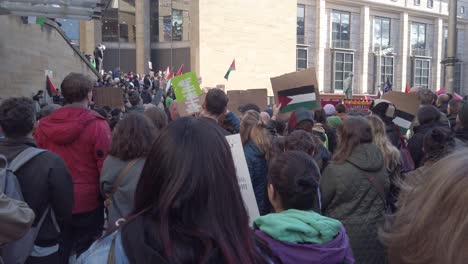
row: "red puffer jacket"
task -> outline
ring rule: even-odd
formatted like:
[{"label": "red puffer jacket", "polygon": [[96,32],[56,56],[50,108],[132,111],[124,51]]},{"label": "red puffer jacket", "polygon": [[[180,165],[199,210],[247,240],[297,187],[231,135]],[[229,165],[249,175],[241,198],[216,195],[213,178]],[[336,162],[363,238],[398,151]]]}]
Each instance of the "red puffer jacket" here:
[{"label": "red puffer jacket", "polygon": [[40,120],[37,127],[35,135],[35,139],[39,147],[49,150],[59,155],[64,161],[73,179],[75,202],[73,214],[89,212],[98,208],[101,204],[99,186],[99,179],[101,168],[110,148],[111,136],[110,129],[105,119],[100,116],[95,112],[79,106],[73,105],[61,108],[47,117]]}]

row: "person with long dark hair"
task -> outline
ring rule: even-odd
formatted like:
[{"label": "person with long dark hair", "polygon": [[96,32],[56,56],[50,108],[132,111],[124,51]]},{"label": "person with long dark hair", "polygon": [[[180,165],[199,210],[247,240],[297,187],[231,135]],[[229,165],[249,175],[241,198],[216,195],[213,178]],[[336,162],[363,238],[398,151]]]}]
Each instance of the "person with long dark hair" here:
[{"label": "person with long dark hair", "polygon": [[156,137],[156,129],[150,120],[144,115],[132,113],[126,116],[123,120],[119,122],[113,133],[111,147],[109,154],[104,163],[100,179],[100,187],[101,193],[106,199],[106,205],[108,212],[108,227],[112,227],[118,219],[126,216],[132,212],[136,187],[147,156]]},{"label": "person with long dark hair", "polygon": [[268,196],[275,212],[261,217],[255,220],[256,235],[270,247],[284,264],[318,263],[327,264],[355,263],[348,237],[342,224],[337,220],[320,215],[321,208],[319,184],[320,170],[311,156],[302,151],[290,151],[281,154],[273,160],[270,166],[268,178]]},{"label": "person with long dark hair", "polygon": [[347,117],[338,130],[339,143],[331,164],[325,170],[321,179],[320,185],[322,192],[322,207],[324,215],[341,221],[345,227],[350,240],[354,255],[357,263],[385,263],[386,259],[385,249],[378,239],[377,230],[384,224],[384,213],[390,184],[389,179],[389,173],[385,165],[385,161],[381,150],[373,143],[374,139],[369,121],[362,117]]},{"label": "person with long dark hair", "polygon": [[122,263],[226,263],[230,264],[247,263],[263,263],[264,259],[257,250],[249,224],[249,218],[241,196],[230,148],[220,128],[215,122],[189,117],[178,119],[162,130],[153,145],[142,172],[136,191],[133,215],[122,224],[119,230],[95,243],[78,261],[78,263],[106,263],[110,258]]}]

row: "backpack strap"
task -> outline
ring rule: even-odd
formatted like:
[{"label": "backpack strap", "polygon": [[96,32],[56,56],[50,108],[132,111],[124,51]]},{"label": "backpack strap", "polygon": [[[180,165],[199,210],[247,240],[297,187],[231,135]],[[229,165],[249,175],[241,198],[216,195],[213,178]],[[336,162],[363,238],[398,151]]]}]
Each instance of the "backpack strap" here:
[{"label": "backpack strap", "polygon": [[112,203],[112,198],[113,196],[117,191],[123,179],[129,172],[134,166],[138,161],[138,159],[137,159],[130,161],[124,169],[123,169],[114,182],[112,186],[111,192],[106,194],[105,207],[106,205],[106,207]]},{"label": "backpack strap", "polygon": [[24,150],[14,158],[11,162],[8,167],[12,172],[16,172],[19,169],[25,164],[38,155],[44,152],[46,152],[46,150],[32,147],[28,147],[28,148]]}]

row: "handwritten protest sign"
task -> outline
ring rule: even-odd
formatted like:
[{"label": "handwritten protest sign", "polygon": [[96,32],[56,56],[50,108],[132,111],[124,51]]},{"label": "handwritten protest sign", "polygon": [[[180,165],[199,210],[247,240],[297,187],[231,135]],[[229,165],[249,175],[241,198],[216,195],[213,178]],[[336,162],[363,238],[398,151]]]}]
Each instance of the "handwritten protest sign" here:
[{"label": "handwritten protest sign", "polygon": [[248,212],[250,225],[252,226],[254,220],[255,220],[260,216],[250,176],[245,158],[244,152],[240,136],[239,134],[235,134],[237,135],[225,136],[230,146],[234,162],[236,168],[238,181],[242,197],[245,205]]},{"label": "handwritten protest sign", "polygon": [[281,103],[281,113],[286,113],[295,111],[298,107],[304,107],[308,109],[313,109],[320,108],[320,99],[319,90],[314,67],[309,69],[287,74],[272,78],[271,79],[272,88],[275,96],[275,101],[277,104]]},{"label": "handwritten protest sign", "polygon": [[417,94],[409,94],[401,92],[391,91],[382,96],[381,98],[389,101],[394,104],[396,108],[395,117],[393,122],[397,125],[406,130],[411,127],[412,123],[415,118],[420,106],[420,102],[419,98]]},{"label": "handwritten protest sign", "polygon": [[238,108],[243,105],[250,103],[257,105],[262,111],[267,108],[267,104],[268,98],[267,93],[267,89],[250,89],[246,90],[229,90],[227,93],[228,99],[229,97],[228,109],[234,113],[239,114]]},{"label": "handwritten protest sign", "polygon": [[199,112],[201,111],[202,103],[202,97],[201,99],[202,92],[196,74],[191,72],[173,78],[171,82],[173,87],[177,102],[179,107],[182,108],[180,112],[187,113],[188,115]]}]

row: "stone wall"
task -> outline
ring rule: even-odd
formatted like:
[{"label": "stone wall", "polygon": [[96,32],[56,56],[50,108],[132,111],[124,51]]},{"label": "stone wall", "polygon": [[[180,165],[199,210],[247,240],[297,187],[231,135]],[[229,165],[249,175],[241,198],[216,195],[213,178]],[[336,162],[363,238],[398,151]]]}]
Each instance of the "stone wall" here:
[{"label": "stone wall", "polygon": [[[272,96],[270,78],[276,76],[296,70],[296,30],[297,20],[296,16],[297,2],[280,0],[227,0],[223,1],[211,0],[193,0],[191,16],[192,64],[192,70],[196,71],[203,79],[203,85],[212,87],[218,84],[225,84],[227,90],[257,88],[268,88]],[[236,59],[237,70],[232,72],[228,82],[223,78],[233,59]]]},{"label": "stone wall", "polygon": [[46,25],[24,24],[19,17],[5,15],[0,17],[0,31],[3,35],[0,39],[0,97],[21,96],[25,96],[30,97],[39,90],[45,90],[46,79],[45,74],[46,69],[52,71],[52,81],[55,87],[59,88],[61,82],[68,73],[73,72],[77,72],[86,74],[92,77],[96,78],[93,72],[82,59],[69,45],[56,29]]}]

